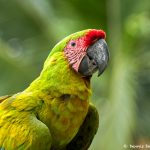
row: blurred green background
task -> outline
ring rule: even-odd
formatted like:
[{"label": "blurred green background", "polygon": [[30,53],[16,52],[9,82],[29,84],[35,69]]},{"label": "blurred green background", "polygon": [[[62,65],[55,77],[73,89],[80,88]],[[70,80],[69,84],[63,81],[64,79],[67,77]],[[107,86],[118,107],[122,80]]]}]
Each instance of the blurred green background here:
[{"label": "blurred green background", "polygon": [[43,63],[53,46],[60,40],[71,33],[88,28],[94,28],[106,30],[107,35],[107,42],[109,46],[111,58],[110,59],[109,66],[103,75],[98,79],[96,74],[92,79],[93,95],[92,99],[99,111],[100,117],[100,124],[98,132],[89,150],[125,150],[132,149],[129,145],[141,145],[150,144],[150,1],[148,0],[63,0],[65,1],[57,0],[0,0],[0,95],[11,94],[24,90],[39,74],[42,68]]}]

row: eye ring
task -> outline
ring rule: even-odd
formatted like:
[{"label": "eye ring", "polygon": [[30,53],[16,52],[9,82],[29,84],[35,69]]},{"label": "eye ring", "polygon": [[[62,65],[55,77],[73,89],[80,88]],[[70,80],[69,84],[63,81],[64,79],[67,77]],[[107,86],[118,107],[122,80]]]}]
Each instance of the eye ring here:
[{"label": "eye ring", "polygon": [[75,42],[71,42],[71,46],[74,47],[76,46],[76,43]]}]

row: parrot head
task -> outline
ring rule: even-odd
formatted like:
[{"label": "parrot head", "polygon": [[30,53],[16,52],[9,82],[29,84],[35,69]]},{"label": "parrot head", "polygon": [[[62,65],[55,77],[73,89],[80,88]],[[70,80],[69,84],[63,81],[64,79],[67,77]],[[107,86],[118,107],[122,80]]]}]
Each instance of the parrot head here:
[{"label": "parrot head", "polygon": [[109,53],[107,45],[105,41],[105,37],[106,37],[104,30],[88,29],[86,30],[80,31],[70,35],[58,43],[54,48],[54,50],[52,50],[51,55],[55,52],[57,52],[55,50],[59,51],[63,51],[64,55],[72,69],[76,72],[80,74],[84,77],[89,77],[98,70],[98,76],[101,75],[107,66],[109,59]]}]

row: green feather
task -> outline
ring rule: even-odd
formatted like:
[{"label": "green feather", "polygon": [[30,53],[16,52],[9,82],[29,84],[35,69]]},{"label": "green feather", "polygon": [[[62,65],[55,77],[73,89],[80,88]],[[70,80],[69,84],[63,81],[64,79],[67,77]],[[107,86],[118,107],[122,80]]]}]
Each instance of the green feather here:
[{"label": "green feather", "polygon": [[[73,140],[75,136],[79,134],[80,130],[79,130],[83,123],[86,117],[87,113],[90,114],[89,103],[89,99],[91,92],[90,84],[89,80],[84,79],[70,67],[66,58],[64,54],[63,50],[67,43],[71,39],[75,39],[85,35],[89,30],[85,30],[73,34],[65,38],[61,41],[54,47],[46,60],[42,71],[39,77],[31,83],[29,87],[22,92],[14,95],[0,98],[0,146],[6,150],[13,150],[15,149],[22,150],[26,149],[37,150],[63,149]],[[95,133],[91,136],[87,142],[88,144],[92,140]],[[93,131],[98,130],[94,127]],[[87,122],[90,126],[90,122]],[[96,117],[96,122],[98,121]]]}]

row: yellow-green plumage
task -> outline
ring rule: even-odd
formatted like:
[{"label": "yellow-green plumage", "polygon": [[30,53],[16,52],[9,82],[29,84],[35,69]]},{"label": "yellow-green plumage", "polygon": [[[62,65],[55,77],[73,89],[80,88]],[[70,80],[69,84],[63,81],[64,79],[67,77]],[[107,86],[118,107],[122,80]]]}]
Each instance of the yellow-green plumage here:
[{"label": "yellow-green plumage", "polygon": [[[0,109],[0,149],[9,150],[46,150],[55,149],[57,150],[65,148],[77,134],[87,115],[89,107],[89,98],[91,94],[90,84],[89,80],[82,78],[82,76],[71,69],[65,56],[64,55],[63,49],[70,38],[74,38],[74,39],[84,35],[88,30],[86,30],[75,34],[74,34],[66,38],[56,45],[50,54],[45,63],[42,71],[40,75],[36,80],[32,82],[30,86],[22,92],[15,95],[1,98]],[[96,121],[94,132],[95,133],[97,129],[98,121]],[[85,148],[79,147],[83,150]],[[73,149],[72,147],[67,149]]]}]

